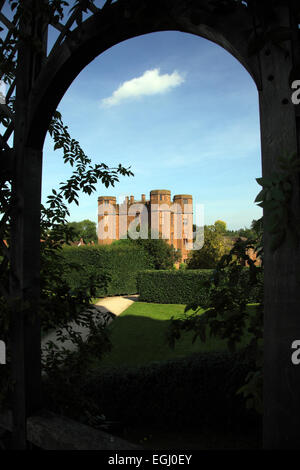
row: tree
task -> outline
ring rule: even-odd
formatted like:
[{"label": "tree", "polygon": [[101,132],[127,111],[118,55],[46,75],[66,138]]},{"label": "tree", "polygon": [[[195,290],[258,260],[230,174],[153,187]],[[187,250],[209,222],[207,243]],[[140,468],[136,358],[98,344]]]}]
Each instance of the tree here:
[{"label": "tree", "polygon": [[218,221],[215,221],[214,225],[217,231],[222,234],[225,234],[227,230],[227,227],[226,222],[225,222],[221,220],[216,220]]},{"label": "tree", "polygon": [[252,228],[249,228],[245,227],[240,229],[237,231],[237,236],[240,237],[246,238],[248,239],[252,239],[256,238],[257,234]]},{"label": "tree", "polygon": [[[128,234],[128,239],[123,239],[112,242],[115,244],[119,244],[121,245],[129,243],[138,245],[147,252],[150,257],[154,269],[172,269],[176,262],[180,261],[181,257],[181,251],[176,249],[165,240],[161,238],[151,238],[151,229],[148,232],[148,239],[144,239],[140,238],[136,239],[132,239]],[[139,227],[137,227],[137,231],[139,231]]]},{"label": "tree", "polygon": [[215,268],[217,263],[226,252],[228,250],[225,243],[224,238],[222,234],[214,224],[210,226],[204,226],[204,244],[201,249],[192,251],[189,256],[187,264],[187,269],[204,269]]},{"label": "tree", "polygon": [[72,230],[73,234],[73,239],[74,241],[78,241],[82,238],[85,244],[94,241],[92,242],[97,242],[98,238],[97,239],[96,223],[88,219],[78,222],[74,221],[68,223],[68,227]]},{"label": "tree", "polygon": [[154,269],[172,269],[175,263],[181,259],[181,254],[179,250],[176,251],[173,245],[169,245],[164,239],[153,239],[150,238],[146,239],[142,239],[132,240],[132,242],[137,244],[147,251],[152,261]]},{"label": "tree", "polygon": [[251,230],[255,233],[257,237],[262,237],[263,229],[263,219],[262,218],[255,220],[254,218],[252,221],[251,226]]}]

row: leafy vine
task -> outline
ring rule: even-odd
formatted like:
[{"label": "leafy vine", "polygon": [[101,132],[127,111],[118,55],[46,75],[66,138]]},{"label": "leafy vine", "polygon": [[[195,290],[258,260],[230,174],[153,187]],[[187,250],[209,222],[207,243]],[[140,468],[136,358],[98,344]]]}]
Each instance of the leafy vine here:
[{"label": "leafy vine", "polygon": [[265,230],[269,232],[271,239],[270,247],[273,252],[286,240],[298,247],[300,236],[300,226],[293,212],[291,203],[294,195],[295,177],[299,176],[300,172],[300,158],[296,153],[278,158],[278,170],[273,172],[271,176],[255,179],[263,188],[256,197],[255,201],[257,205],[267,210],[267,215],[264,219],[264,224]]},{"label": "leafy vine", "polygon": [[[118,182],[120,176],[134,176],[129,167],[125,168],[120,164],[114,168],[109,168],[105,163],[93,164],[91,158],[86,155],[77,140],[71,137],[67,127],[63,122],[61,114],[56,110],[51,121],[48,131],[54,142],[54,150],[62,150],[64,163],[70,165],[73,169],[71,176],[66,181],[59,184],[59,189],[53,189],[47,200],[45,205],[41,205],[41,278],[41,292],[40,311],[43,327],[49,327],[49,321],[54,319],[59,320],[61,327],[71,319],[76,322],[87,323],[94,336],[98,334],[96,330],[96,324],[90,321],[90,316],[82,314],[88,307],[95,291],[95,283],[107,283],[107,275],[90,280],[90,283],[77,292],[70,292],[67,286],[62,283],[62,265],[59,254],[64,242],[72,239],[72,234],[67,224],[67,218],[70,214],[67,205],[72,203],[79,204],[79,192],[92,195],[96,190],[96,183],[100,182],[107,187]],[[1,174],[0,205],[0,212],[2,216],[0,223],[0,246],[1,250],[0,259],[0,283],[1,287],[0,298],[0,325],[1,337],[9,346],[9,330],[11,309],[9,291],[10,249],[10,211],[11,189],[11,175],[8,171]],[[19,28],[21,20],[28,20],[33,13],[29,10],[26,2],[9,0],[11,8],[15,13],[10,33],[7,38],[0,40],[0,69],[3,81],[11,86],[15,79],[17,62],[16,53],[17,43],[19,39],[30,41],[30,45],[38,50],[41,45],[33,38],[21,38]],[[51,0],[47,2],[36,2],[35,5],[40,15],[46,15],[46,23],[51,24],[63,19],[68,2],[60,0]],[[5,367],[5,373],[1,373],[0,382],[0,402],[4,403],[10,391],[11,383],[9,379],[9,367]],[[12,114],[11,118],[7,117],[7,113],[1,113],[0,120],[5,127],[13,126],[13,119],[15,96],[9,96],[6,103]],[[77,0],[71,11],[78,10],[80,23],[80,15],[85,9],[87,5],[86,1]],[[2,146],[2,155],[6,162],[9,158],[9,148],[2,138],[0,142]],[[69,327],[68,332],[75,342],[75,338]],[[10,361],[9,347],[7,360]]]}]

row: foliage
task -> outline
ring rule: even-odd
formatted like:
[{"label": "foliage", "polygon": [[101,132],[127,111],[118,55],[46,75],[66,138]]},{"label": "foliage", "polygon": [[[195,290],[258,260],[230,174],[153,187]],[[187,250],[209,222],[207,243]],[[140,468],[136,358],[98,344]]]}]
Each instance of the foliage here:
[{"label": "foliage", "polygon": [[[242,385],[248,372],[252,366],[251,362],[239,354],[219,353],[202,353],[192,355],[187,358],[157,362],[144,366],[132,368],[126,367],[92,370],[88,370],[81,375],[76,374],[71,363],[65,373],[69,380],[53,381],[45,381],[45,394],[47,398],[47,407],[75,418],[85,417],[89,414],[96,416],[104,414],[108,420],[121,422],[121,426],[149,425],[166,426],[180,426],[185,425],[201,427],[222,425],[228,429],[233,429],[237,426],[248,428],[252,424],[256,424],[254,413],[244,409],[242,398],[234,395],[234,391]],[[76,405],[72,393],[77,395],[82,404],[81,411]]]},{"label": "foliage", "polygon": [[243,237],[251,239],[255,239],[260,236],[261,236],[262,232],[262,218],[261,218],[257,220],[252,220],[250,227],[244,227],[237,230],[226,230],[226,235],[232,238],[232,239],[236,238]]},{"label": "foliage", "polygon": [[40,311],[42,318],[46,323],[44,327],[54,326],[55,322],[65,322],[77,317],[78,313],[87,307],[92,297],[95,297],[97,289],[106,289],[109,278],[108,272],[102,271],[90,273],[84,277],[84,282],[79,282],[70,289],[66,276],[67,272],[74,271],[79,272],[81,267],[66,259],[62,261],[63,245],[74,238],[74,228],[67,222],[67,218],[70,214],[66,204],[75,202],[78,206],[80,193],[93,194],[96,190],[95,183],[99,180],[107,187],[119,181],[119,175],[131,176],[132,172],[120,165],[116,168],[110,168],[103,163],[93,165],[91,160],[84,152],[77,141],[70,136],[67,126],[63,125],[61,114],[57,110],[50,124],[49,132],[54,141],[54,150],[62,149],[64,162],[75,168],[70,178],[65,182],[60,183],[59,190],[52,189],[52,194],[47,198],[46,205],[41,205],[41,236],[42,240],[41,247],[41,294]]},{"label": "foliage", "polygon": [[[104,163],[93,164],[91,158],[84,153],[78,141],[71,137],[67,127],[63,123],[61,114],[56,110],[48,130],[54,141],[54,150],[62,149],[64,162],[72,167],[72,174],[68,180],[60,183],[59,189],[53,189],[47,200],[45,205],[41,205],[41,295],[39,309],[43,328],[66,324],[72,319],[76,321],[87,307],[95,292],[95,285],[105,287],[107,280],[105,275],[96,273],[95,277],[87,279],[85,285],[79,285],[71,291],[63,278],[64,270],[70,268],[70,264],[63,265],[60,260],[60,255],[63,243],[72,239],[72,231],[67,222],[67,218],[70,214],[67,205],[75,202],[78,206],[80,192],[91,195],[96,191],[96,183],[100,182],[107,187],[112,186],[119,181],[119,176],[133,176],[132,172],[120,164],[114,168],[110,168]],[[50,22],[56,22],[64,16],[64,8],[69,3],[59,0],[52,0],[48,2],[35,2],[36,11],[29,11],[27,2],[10,1],[12,10],[16,10],[14,19],[15,23],[10,42],[0,41],[0,50],[1,70],[4,74],[2,78],[5,83],[11,84],[15,78],[16,66],[16,57],[13,53],[17,44],[20,39],[28,41],[31,47],[39,49],[41,45],[37,43],[32,37],[21,37],[19,30],[20,21],[27,21],[36,13],[46,16]],[[4,214],[1,221],[1,248],[3,256],[1,267],[1,310],[0,314],[1,340],[5,330],[5,336],[9,339],[9,320],[11,316],[11,310],[15,304],[8,300],[10,265],[9,261],[11,194],[11,176],[7,173],[1,176],[0,213]],[[1,391],[10,386],[7,381],[1,373]],[[8,100],[8,106],[14,112],[14,96]],[[7,248],[3,241],[4,235],[8,243]],[[0,118],[2,123],[8,125],[4,118]],[[79,7],[83,7],[83,2],[77,2]],[[10,367],[4,367],[7,372]]]},{"label": "foliage", "polygon": [[143,239],[131,240],[132,243],[137,245],[147,252],[152,261],[153,268],[158,270],[169,269],[173,268],[173,265],[181,259],[181,254],[180,250],[175,250],[174,246],[168,244],[166,240],[162,239],[153,239],[152,240],[150,236],[148,239]]},{"label": "foliage", "polygon": [[271,176],[263,178],[257,178],[256,180],[263,188],[254,200],[259,206],[266,210],[266,215],[264,218],[264,228],[271,236],[270,248],[274,252],[286,239],[295,246],[299,246],[300,234],[300,222],[299,217],[294,214],[292,210],[291,204],[294,193],[294,182],[295,178],[299,177],[300,169],[300,157],[296,154],[292,154],[277,159],[278,165],[278,170],[273,172]]},{"label": "foliage", "polygon": [[[163,270],[140,272],[137,277],[137,282],[139,297],[140,301],[170,304],[189,304],[197,300],[202,306],[206,306],[207,302],[209,298],[211,289],[214,285],[214,274],[213,270],[206,269],[200,270],[193,270],[181,269],[169,271]],[[258,275],[260,285],[250,284],[249,277],[249,269],[245,267],[240,266],[239,273],[239,287],[245,289],[245,303],[255,303],[260,301],[260,289],[262,274]]]},{"label": "foliage", "polygon": [[[77,413],[79,418],[85,417],[85,411],[89,404],[89,399],[83,395],[80,386],[74,386],[76,381],[80,385],[82,378],[97,356],[99,361],[103,354],[111,349],[111,344],[106,326],[111,320],[111,315],[100,312],[90,307],[85,312],[81,312],[72,324],[64,324],[59,327],[56,332],[56,341],[48,341],[43,349],[42,363],[44,374],[44,382],[48,383],[46,396],[50,396],[54,389],[55,391],[51,398],[55,401],[55,409],[60,413],[69,412],[70,408]],[[75,348],[64,347],[65,341],[71,341]],[[88,334],[84,341],[80,329],[88,330]],[[75,324],[77,329],[73,328]]]},{"label": "foliage", "polygon": [[64,250],[59,248],[49,251],[44,248],[41,254],[41,286],[40,313],[43,332],[52,328],[66,327],[69,322],[78,320],[83,312],[90,308],[91,299],[95,297],[99,288],[106,289],[110,279],[109,273],[96,270],[92,273],[85,274],[79,282],[71,288],[66,275],[70,271],[75,271],[79,274],[84,271],[82,266],[74,261],[63,256]]},{"label": "foliage", "polygon": [[212,278],[212,270],[170,270],[168,271],[159,270],[155,271],[147,271],[139,273],[137,279],[139,297],[141,301],[162,303],[169,304],[186,304],[196,297],[200,301],[204,301],[207,295],[208,288]]},{"label": "foliage", "polygon": [[151,267],[158,270],[167,269],[172,269],[175,263],[181,259],[181,251],[176,249],[165,240],[161,238],[153,238],[151,235],[151,230],[149,230],[148,235],[148,239],[138,238],[133,240],[128,234],[128,238],[114,241],[112,245],[117,245],[121,246],[130,245],[137,246],[148,253],[149,257],[151,260]]},{"label": "foliage", "polygon": [[[175,340],[179,339],[182,331],[194,331],[194,342],[198,337],[202,341],[206,341],[207,330],[210,335],[227,340],[229,350],[234,352],[244,335],[248,333],[251,339],[246,349],[248,355],[255,359],[256,363],[255,374],[247,377],[247,387],[240,390],[245,396],[253,384],[252,379],[258,384],[257,375],[261,374],[262,360],[263,316],[263,294],[262,267],[256,266],[254,261],[249,257],[248,252],[260,245],[260,241],[254,241],[238,239],[228,255],[224,255],[213,274],[213,282],[205,301],[199,301],[196,297],[194,302],[190,302],[186,307],[186,311],[193,309],[195,315],[186,315],[181,319],[172,322],[169,338],[169,343],[173,345]],[[259,304],[256,308],[256,315],[250,315],[246,308],[249,299],[249,290],[256,285]],[[253,396],[249,397],[250,402],[260,413],[262,410],[262,391],[260,390]],[[249,265],[247,278],[242,274],[243,268],[241,260]],[[198,314],[200,308],[207,308],[205,315]]]},{"label": "foliage", "polygon": [[[99,360],[103,353],[109,351],[111,347],[106,326],[112,319],[111,314],[101,312],[89,305],[85,311],[80,313],[77,318],[73,320],[73,324],[57,324],[56,337],[56,342],[51,340],[47,341],[43,349],[44,354],[42,363],[43,367],[49,378],[54,377],[63,372],[64,366],[68,365],[77,368],[78,374],[82,373],[93,363],[95,355]],[[59,346],[70,340],[76,346],[73,350]],[[83,339],[81,329],[87,329],[88,333],[87,338]],[[80,328],[74,330],[74,324]]]},{"label": "foliage", "polygon": [[191,251],[188,258],[187,267],[189,269],[211,269],[215,268],[218,262],[222,257],[225,253],[227,248],[222,234],[219,230],[219,226],[211,225],[213,226],[204,226],[204,244],[202,248],[198,250]]},{"label": "foliage", "polygon": [[255,231],[250,228],[245,227],[238,230],[238,236],[244,238],[250,239],[254,239],[256,236]]},{"label": "foliage", "polygon": [[218,220],[214,222],[214,224],[216,231],[222,234],[225,234],[227,230],[227,227],[226,222],[225,222],[221,220]]},{"label": "foliage", "polygon": [[96,223],[87,219],[84,220],[79,222],[73,221],[75,222],[70,222],[67,224],[69,228],[73,231],[72,238],[75,241],[80,241],[80,239],[83,239],[83,242],[86,243],[92,242],[97,242],[98,240],[96,228]]},{"label": "foliage", "polygon": [[[138,246],[125,244],[127,245],[111,245],[105,246],[101,245],[91,246],[69,247],[64,247],[62,251],[62,264],[66,266],[62,278],[67,283],[69,291],[74,292],[81,288],[87,288],[91,281],[95,280],[95,289],[92,296],[97,297],[112,295],[135,294],[137,291],[137,272],[152,268],[152,261],[147,252]],[[108,280],[104,285],[103,278]]]}]

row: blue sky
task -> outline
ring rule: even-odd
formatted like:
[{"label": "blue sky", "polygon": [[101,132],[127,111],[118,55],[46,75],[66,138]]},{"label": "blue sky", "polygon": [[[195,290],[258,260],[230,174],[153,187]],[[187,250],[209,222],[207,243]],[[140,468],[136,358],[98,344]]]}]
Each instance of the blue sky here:
[{"label": "blue sky", "polygon": [[[90,196],[80,195],[80,206],[70,205],[70,220],[81,220],[87,218],[97,222],[97,197],[101,195],[128,196],[133,195],[138,199],[143,192],[148,197],[151,189],[171,189],[172,195],[183,193],[192,194],[195,203],[204,204],[204,224],[210,224],[219,219],[226,221],[229,230],[251,225],[252,219],[261,217],[261,210],[253,203],[259,188],[254,178],[261,176],[258,94],[252,78],[237,60],[220,47],[211,42],[193,35],[177,32],[160,32],[134,38],[117,45],[108,50],[86,67],[73,83],[59,105],[65,124],[69,126],[70,134],[79,141],[86,154],[96,163],[103,162],[113,167],[121,163],[125,166],[130,166],[136,176],[129,178],[123,176],[115,187],[107,189],[99,183],[97,187],[97,193]],[[64,166],[60,150],[53,152],[53,143],[48,135],[44,148],[43,183],[42,193],[44,202],[47,195],[71,174],[71,168]]]}]

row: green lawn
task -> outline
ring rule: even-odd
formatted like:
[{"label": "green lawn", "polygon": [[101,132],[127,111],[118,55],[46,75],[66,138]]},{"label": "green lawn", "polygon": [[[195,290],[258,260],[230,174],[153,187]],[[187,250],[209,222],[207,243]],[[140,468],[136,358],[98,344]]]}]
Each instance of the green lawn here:
[{"label": "green lawn", "polygon": [[[226,345],[226,341],[208,337],[205,344],[198,339],[192,344],[193,333],[184,333],[179,341],[177,341],[174,349],[170,348],[167,343],[165,337],[172,316],[176,318],[180,317],[184,313],[185,306],[176,304],[156,304],[152,303],[136,302],[114,320],[112,324],[108,327],[111,332],[111,339],[113,347],[110,353],[106,354],[101,361],[101,365],[106,367],[125,365],[134,366],[147,364],[152,361],[159,361],[174,358],[180,358],[196,352],[223,351],[227,349]],[[249,305],[248,308],[253,309],[254,305]]]}]

